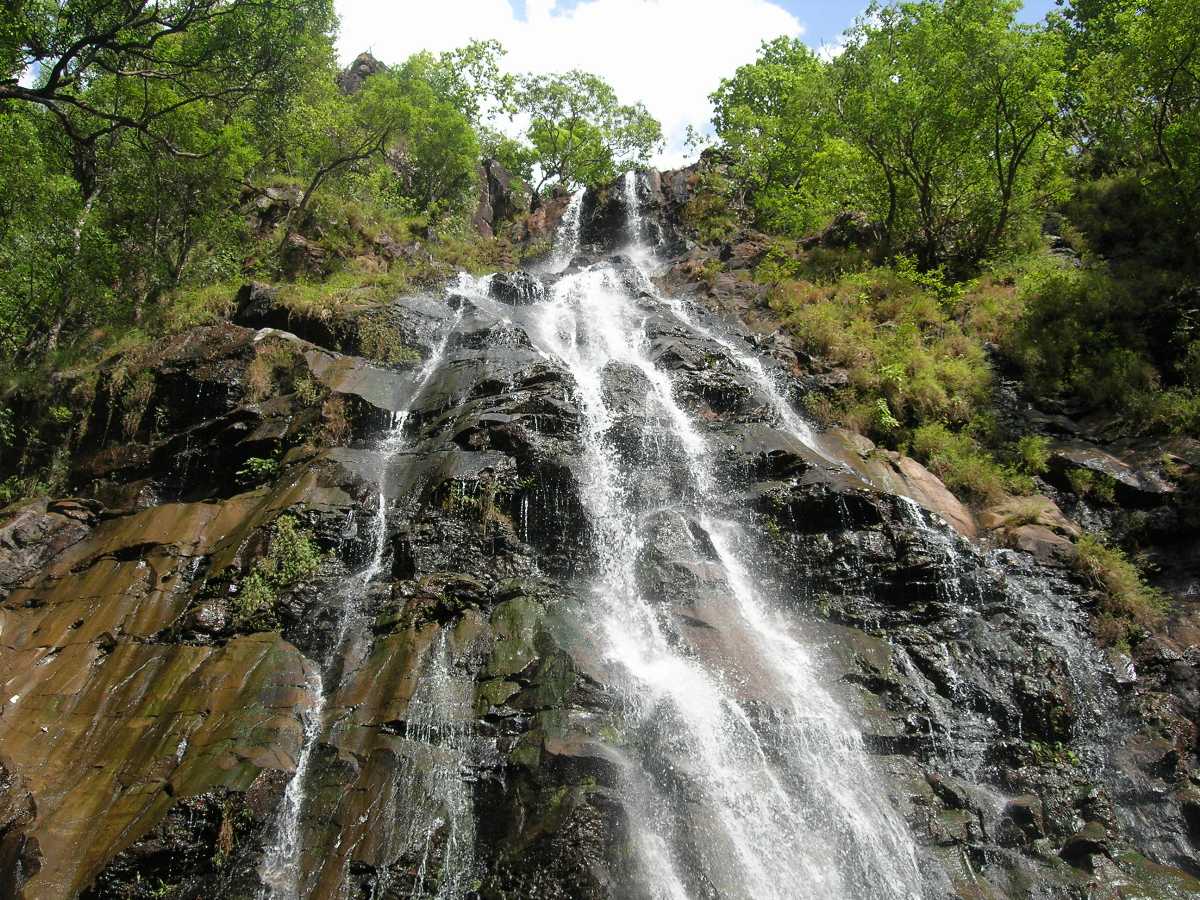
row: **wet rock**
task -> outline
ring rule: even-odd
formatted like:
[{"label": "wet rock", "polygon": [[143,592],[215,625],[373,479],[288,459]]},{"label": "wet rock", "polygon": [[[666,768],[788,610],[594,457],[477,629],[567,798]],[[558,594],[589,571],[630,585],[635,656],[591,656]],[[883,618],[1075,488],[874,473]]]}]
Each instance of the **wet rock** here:
[{"label": "wet rock", "polygon": [[545,295],[544,287],[538,278],[526,272],[496,274],[491,280],[489,288],[491,295],[502,302],[514,305],[530,305],[541,301]]},{"label": "wet rock", "polygon": [[97,523],[102,506],[94,501],[63,500],[59,501],[38,500],[23,506],[9,509],[7,517],[0,521],[0,600],[7,596],[9,592],[48,564],[57,556],[84,538]]},{"label": "wet rock", "polygon": [[1112,856],[1109,847],[1109,839],[1107,831],[1102,823],[1093,821],[1068,839],[1058,853],[1062,858],[1074,866],[1091,870],[1096,866],[1095,857],[1102,856],[1111,860]]},{"label": "wet rock", "polygon": [[25,883],[39,872],[41,867],[41,856],[37,840],[27,833],[37,818],[37,807],[24,779],[14,772],[11,762],[0,756],[0,896],[19,897]]},{"label": "wet rock", "polygon": [[1037,796],[1024,796],[1015,798],[1007,803],[1002,814],[1003,830],[999,840],[1003,843],[1026,845],[1043,839],[1046,835],[1043,817],[1043,803]]},{"label": "wet rock", "polygon": [[[312,895],[433,893],[460,861],[463,891],[485,897],[615,897],[637,893],[631,819],[643,794],[668,790],[682,807],[659,809],[664,821],[683,821],[680,858],[700,870],[714,816],[707,780],[669,695],[693,665],[718,678],[738,740],[782,761],[791,724],[820,743],[828,708],[791,723],[793,700],[771,665],[774,638],[803,638],[784,663],[826,687],[861,735],[885,797],[907,819],[929,878],[924,895],[1083,897],[1094,879],[1136,896],[1185,896],[1200,820],[1196,776],[1198,661],[1181,618],[1171,640],[1143,639],[1128,659],[1096,647],[1088,614],[1094,599],[1051,556],[1074,535],[1051,490],[1031,508],[995,506],[979,517],[995,542],[970,542],[974,519],[926,469],[847,434],[787,435],[777,407],[725,345],[686,327],[627,258],[612,256],[627,238],[621,183],[589,199],[587,259],[601,259],[637,313],[654,372],[620,362],[601,372],[606,462],[621,473],[609,502],[636,525],[627,544],[599,547],[587,490],[596,490],[585,406],[569,367],[538,353],[535,278],[518,273],[492,280],[506,310],[487,300],[409,297],[348,312],[334,329],[287,313],[265,287],[248,287],[234,324],[188,330],[128,364],[144,378],[145,409],[102,378],[74,463],[81,484],[122,502],[120,514],[75,501],[10,510],[0,529],[3,634],[0,739],[11,764],[0,780],[0,892],[108,896],[255,896],[272,827],[324,685],[321,738],[310,745],[299,870]],[[639,177],[637,198],[675,273],[696,289],[687,313],[788,376],[787,403],[801,398],[808,360],[768,331],[761,290],[746,275],[763,248],[750,232],[726,242],[740,274],[706,280],[716,248],[687,247],[680,213],[695,189],[695,171]],[[321,563],[299,583],[271,581],[270,624],[247,615],[248,579],[287,562],[269,538],[284,513],[311,535]],[[606,629],[656,628],[681,662],[650,692],[596,638]],[[721,559],[733,547],[745,561],[772,631],[754,638],[745,587]],[[543,241],[568,199],[544,202],[524,236]],[[286,358],[267,391],[249,389],[255,361]],[[252,485],[233,482],[250,454],[279,464]],[[696,453],[671,426],[676,404],[710,452]],[[459,322],[432,377],[419,374],[454,316]],[[406,426],[384,450],[376,441],[402,409]],[[469,803],[470,838],[447,815],[456,802]],[[349,429],[332,434],[327,401],[341,403]],[[697,466],[711,464],[712,496],[697,496]],[[636,593],[645,601],[645,619],[618,620]],[[856,739],[829,744],[839,762],[858,752]],[[694,894],[735,894],[723,885],[694,883]],[[596,584],[596,570],[618,566],[621,577]]]},{"label": "wet rock", "polygon": [[963,536],[970,538],[978,536],[978,527],[971,511],[949,491],[941,481],[917,461],[894,452],[879,449],[868,438],[835,428],[826,435],[826,447],[833,451],[838,461],[844,462],[865,481],[882,489],[910,498],[925,509],[942,517]]},{"label": "wet rock", "polygon": [[1074,469],[1081,469],[1112,482],[1115,495],[1121,502],[1136,506],[1152,505],[1160,502],[1164,496],[1174,493],[1175,487],[1152,469],[1136,467],[1094,445],[1081,441],[1069,441],[1052,445],[1050,458],[1051,472],[1066,487],[1068,473]]}]

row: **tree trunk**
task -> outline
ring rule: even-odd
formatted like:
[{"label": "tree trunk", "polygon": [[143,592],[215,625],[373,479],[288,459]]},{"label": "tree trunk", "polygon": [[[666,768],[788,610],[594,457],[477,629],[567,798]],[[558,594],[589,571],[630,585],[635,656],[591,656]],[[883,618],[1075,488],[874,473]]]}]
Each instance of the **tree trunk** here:
[{"label": "tree trunk", "polygon": [[[73,300],[71,292],[71,280],[69,276],[63,281],[62,294],[57,311],[48,329],[45,345],[47,353],[52,352],[57,348]],[[99,192],[93,180],[85,197],[85,201],[72,232],[72,252],[69,264],[69,271],[74,272],[81,254],[82,234]]]}]

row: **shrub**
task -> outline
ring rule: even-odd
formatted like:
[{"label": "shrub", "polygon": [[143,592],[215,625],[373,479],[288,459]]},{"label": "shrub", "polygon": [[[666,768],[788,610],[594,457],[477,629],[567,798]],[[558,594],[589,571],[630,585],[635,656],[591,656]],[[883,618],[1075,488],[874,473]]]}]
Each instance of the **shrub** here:
[{"label": "shrub", "polygon": [[913,435],[912,450],[915,456],[923,462],[951,488],[960,490],[981,501],[993,501],[1004,495],[1007,484],[1004,470],[966,434],[952,432],[942,424],[931,424],[917,428]]},{"label": "shrub", "polygon": [[238,481],[244,485],[257,485],[274,478],[280,470],[280,464],[277,460],[268,458],[249,457],[237,474]]},{"label": "shrub", "polygon": [[348,441],[352,434],[352,427],[344,398],[337,396],[330,396],[322,406],[322,432],[324,440],[329,444],[336,446],[341,445]]},{"label": "shrub", "polygon": [[1019,439],[1016,445],[1016,453],[1018,464],[1023,471],[1029,475],[1041,475],[1047,471],[1049,464],[1049,441],[1046,437],[1039,435],[1026,435]]},{"label": "shrub", "polygon": [[235,605],[238,618],[244,622],[269,608],[274,602],[278,592],[292,586],[316,572],[322,561],[322,555],[313,541],[311,532],[300,528],[293,516],[281,515],[273,523],[268,554],[257,561],[249,575],[243,579],[236,596]]},{"label": "shrub", "polygon": [[7,407],[0,407],[0,448],[7,448],[13,446],[16,441],[16,428],[14,424],[14,420],[13,411]]},{"label": "shrub", "polygon": [[405,344],[403,332],[381,314],[362,315],[357,324],[358,341],[362,353],[369,358],[391,364],[410,364],[419,362],[421,358],[420,351]]},{"label": "shrub", "polygon": [[1109,503],[1113,502],[1115,495],[1115,481],[1110,477],[1092,470],[1083,468],[1076,468],[1068,471],[1067,478],[1071,491],[1080,497],[1091,497],[1102,502]]},{"label": "shrub", "polygon": [[[910,268],[902,271],[880,268],[850,276],[831,286],[802,281],[782,282],[772,292],[771,305],[805,349],[849,370],[854,396],[841,405],[857,419],[863,419],[860,403],[870,407],[865,416],[873,434],[884,440],[900,427],[914,427],[937,421],[964,426],[987,401],[991,374],[982,345],[963,330],[950,311],[960,306],[966,290],[963,285],[948,285],[938,273],[921,274]],[[876,414],[879,398],[886,401],[889,417]]]},{"label": "shrub", "polygon": [[286,393],[295,388],[303,361],[294,346],[286,340],[259,343],[256,347],[256,356],[247,368],[245,378],[248,398],[256,402],[264,400],[275,394]]},{"label": "shrub", "polygon": [[740,223],[734,200],[735,186],[727,177],[717,171],[706,170],[698,177],[691,196],[683,211],[683,218],[686,224],[695,230],[702,243],[717,244],[727,240],[737,229]]},{"label": "shrub", "polygon": [[1157,626],[1165,614],[1165,599],[1161,593],[1146,583],[1136,564],[1119,548],[1109,546],[1094,535],[1084,535],[1077,542],[1075,568],[1083,576],[1102,591],[1103,597],[1097,611],[1098,634],[1109,644],[1126,644],[1137,640],[1144,632]]}]

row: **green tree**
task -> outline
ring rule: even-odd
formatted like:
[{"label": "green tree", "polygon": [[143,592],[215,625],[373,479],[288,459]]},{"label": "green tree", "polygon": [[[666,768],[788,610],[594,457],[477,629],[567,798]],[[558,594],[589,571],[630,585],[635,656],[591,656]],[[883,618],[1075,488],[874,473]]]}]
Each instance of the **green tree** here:
[{"label": "green tree", "polygon": [[912,243],[925,267],[955,256],[972,262],[1002,246],[1014,220],[1047,200],[1038,185],[1046,185],[1058,158],[1053,127],[1062,90],[1062,42],[1046,29],[1019,25],[1014,19],[1020,3],[1003,0],[924,1],[891,5],[872,5],[848,34],[846,51],[834,62],[835,104],[846,137],[871,159],[885,188],[882,216],[885,230],[895,244]]},{"label": "green tree", "polygon": [[[125,129],[138,132],[167,152],[195,157],[195,151],[177,145],[162,126],[177,110],[198,103],[218,103],[232,110],[260,93],[286,94],[297,77],[297,46],[326,36],[334,23],[331,0],[18,0],[0,35],[0,106],[15,103],[36,105],[50,113],[71,143],[75,174],[86,198],[95,181],[96,147],[106,136]],[[22,85],[21,74],[35,66],[39,74],[34,86]],[[97,81],[116,81],[122,89],[96,92]]]},{"label": "green tree", "polygon": [[862,166],[856,150],[836,136],[828,67],[799,40],[782,37],[764,44],[756,62],[740,67],[732,78],[724,80],[711,98],[714,108],[713,129],[732,159],[735,179],[753,204],[764,226],[777,231],[798,235],[813,229],[842,207],[853,202],[853,172]]},{"label": "green tree", "polygon": [[564,74],[524,76],[515,91],[514,109],[528,117],[527,137],[540,175],[534,190],[535,197],[548,183],[555,182],[565,187],[602,182],[639,163],[646,163],[662,144],[661,126],[641,104],[621,105],[611,87],[598,76],[576,70]]},{"label": "green tree", "polygon": [[412,211],[441,212],[459,205],[473,185],[480,147],[466,110],[478,110],[481,96],[463,87],[464,81],[447,76],[447,60],[458,58],[452,55],[441,59],[419,52],[399,67],[372,75],[355,94],[348,97],[334,87],[332,72],[309,87],[292,112],[290,131],[293,136],[290,169],[305,178],[305,188],[284,232],[285,243],[294,225],[303,217],[317,191],[328,182],[342,176],[387,165],[395,196]]},{"label": "green tree", "polygon": [[[75,181],[80,202],[69,204],[74,220],[60,229],[68,247],[54,256],[63,274],[50,291],[34,299],[26,350],[53,350],[67,322],[93,320],[106,306],[96,301],[105,294],[135,297],[134,312],[165,283],[178,280],[203,230],[194,226],[217,210],[229,208],[246,149],[247,123],[266,123],[304,81],[312,47],[328,47],[333,19],[331,0],[20,0],[0,30],[0,113],[32,115],[45,160],[54,159]],[[145,185],[157,185],[162,199],[147,196]],[[167,162],[167,157],[196,166],[193,170]],[[38,72],[32,85],[23,78],[31,70]],[[152,207],[178,221],[171,226]],[[110,193],[120,184],[121,196]]]},{"label": "green tree", "polygon": [[1072,3],[1062,23],[1072,52],[1072,94],[1075,132],[1091,173],[1100,175],[1132,170],[1148,180],[1160,200],[1195,232],[1200,209],[1200,91],[1200,0],[1094,0]]}]

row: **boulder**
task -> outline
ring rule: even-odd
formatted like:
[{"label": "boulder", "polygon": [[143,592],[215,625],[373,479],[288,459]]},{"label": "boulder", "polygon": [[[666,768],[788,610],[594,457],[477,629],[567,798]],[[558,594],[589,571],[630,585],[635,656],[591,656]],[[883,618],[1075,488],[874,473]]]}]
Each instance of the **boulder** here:
[{"label": "boulder", "polygon": [[491,279],[489,289],[490,295],[501,302],[512,305],[531,305],[545,298],[545,288],[540,280],[527,272],[499,273]]},{"label": "boulder", "polygon": [[474,227],[485,237],[492,237],[502,224],[508,222],[525,209],[526,197],[518,188],[519,183],[497,159],[484,159],[477,168],[480,189],[477,208],[472,220]]},{"label": "boulder", "polygon": [[1028,497],[1007,497],[986,507],[978,516],[978,523],[983,530],[992,531],[1029,525],[1040,526],[1054,533],[1076,539],[1081,533],[1080,528],[1066,517],[1054,501],[1042,494]]},{"label": "boulder", "polygon": [[338,74],[337,81],[339,88],[346,94],[353,94],[360,90],[367,79],[374,75],[388,70],[388,66],[377,59],[369,52],[363,52],[353,61],[349,67]]},{"label": "boulder", "polygon": [[1052,444],[1050,452],[1050,477],[1062,486],[1069,487],[1069,473],[1075,469],[1081,469],[1112,481],[1116,500],[1125,505],[1150,506],[1159,504],[1165,498],[1176,492],[1176,487],[1156,470],[1121,458],[1094,444],[1079,439]]}]

